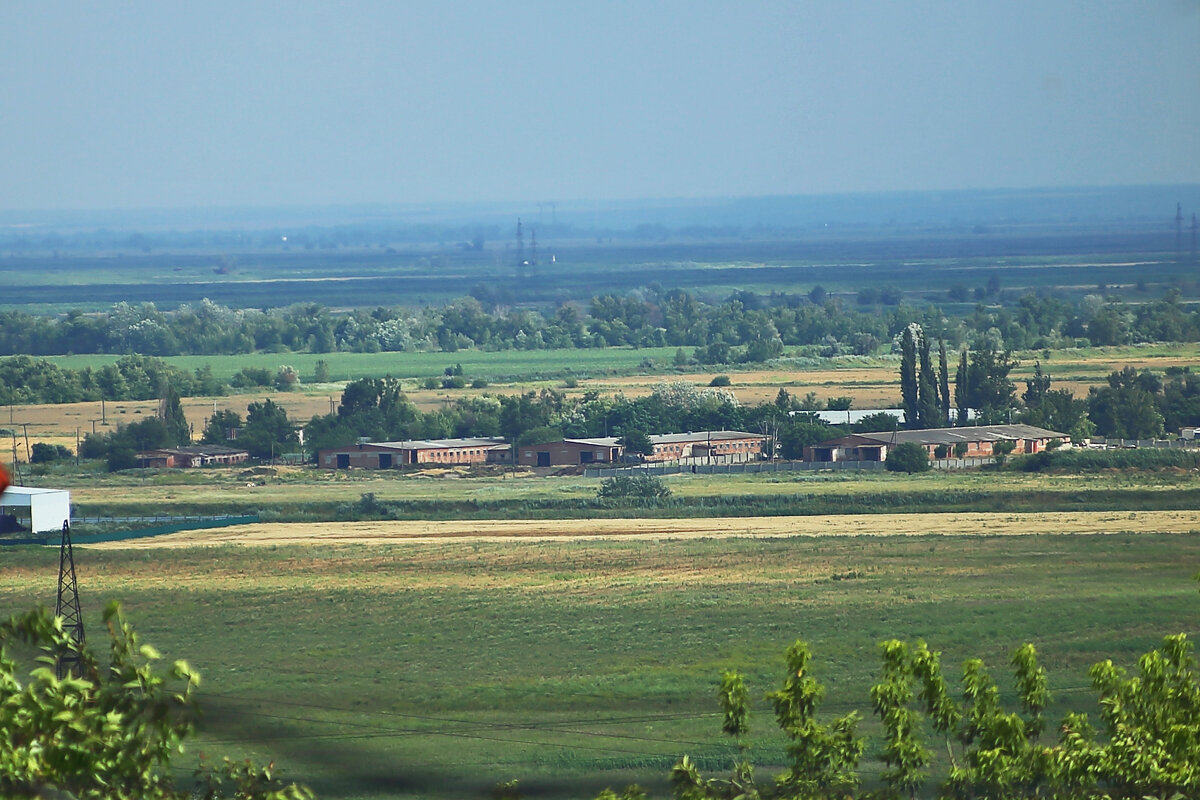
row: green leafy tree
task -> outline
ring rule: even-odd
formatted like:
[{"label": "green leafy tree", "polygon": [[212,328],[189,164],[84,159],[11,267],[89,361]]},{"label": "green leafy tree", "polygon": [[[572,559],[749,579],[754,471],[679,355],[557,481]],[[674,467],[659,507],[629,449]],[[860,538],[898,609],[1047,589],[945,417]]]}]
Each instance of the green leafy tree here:
[{"label": "green leafy tree", "polygon": [[628,429],[623,432],[622,436],[618,438],[617,444],[623,445],[625,455],[634,455],[647,456],[652,454],[654,450],[653,444],[649,437],[644,431],[636,429]]},{"label": "green leafy tree", "polygon": [[[248,763],[201,768],[196,789],[178,787],[171,765],[193,733],[197,710],[195,695],[200,676],[184,661],[176,661],[167,669],[159,668],[160,653],[140,640],[114,603],[106,608],[103,619],[110,637],[109,657],[102,662],[62,627],[62,620],[41,609],[16,616],[0,626],[0,780],[0,794],[7,798],[71,798],[75,800],[173,800],[235,798],[242,800],[306,800],[313,796],[307,788],[280,782],[270,769],[259,769]],[[76,675],[59,679],[52,665],[65,655],[74,658],[79,668]],[[35,664],[26,675],[15,653],[37,653]]]},{"label": "green leafy tree", "polygon": [[53,445],[40,442],[36,442],[32,444],[31,453],[31,463],[50,463],[71,458],[72,454],[67,448],[61,445]]},{"label": "green leafy tree", "polygon": [[852,406],[853,398],[848,396],[827,397],[826,404],[826,410],[832,411],[849,410]]},{"label": "green leafy tree", "polygon": [[852,431],[857,432],[871,432],[894,431],[899,430],[900,425],[898,417],[892,413],[881,411],[866,415],[852,425]]},{"label": "green leafy tree", "polygon": [[1026,391],[1021,395],[1027,409],[1034,410],[1040,409],[1051,386],[1051,379],[1049,375],[1044,373],[1040,361],[1035,361],[1035,369],[1034,374],[1026,383]]},{"label": "green leafy tree", "polygon": [[246,421],[237,441],[255,458],[271,458],[298,446],[298,438],[297,433],[284,408],[276,404],[270,398],[263,401],[251,403],[248,407]]},{"label": "green leafy tree", "polygon": [[205,444],[226,444],[230,442],[229,432],[241,429],[243,422],[240,414],[235,411],[227,409],[222,409],[214,412],[208,419],[202,432],[201,442]]},{"label": "green leafy tree", "polygon": [[1200,424],[1200,376],[1192,372],[1189,368],[1176,369],[1175,374],[1168,368],[1168,379],[1164,385],[1158,403],[1160,412],[1164,419],[1164,427],[1167,432],[1176,433],[1184,426]]},{"label": "green leafy tree", "polygon": [[856,733],[859,716],[857,712],[851,712],[828,723],[821,723],[817,718],[817,709],[824,694],[824,688],[809,672],[811,654],[806,643],[797,640],[786,652],[787,676],[781,689],[768,695],[774,706],[777,722],[789,740],[786,750],[791,760],[788,771],[781,778],[782,789],[800,797],[824,798],[839,797],[858,785],[857,766],[865,747],[864,741]]},{"label": "green leafy tree", "polygon": [[1158,409],[1157,396],[1160,386],[1158,379],[1148,371],[1137,372],[1133,367],[1127,367],[1120,371],[1111,373],[1107,379],[1107,386],[1090,388],[1088,397],[1089,417],[1096,427],[1097,432],[1107,437],[1136,439],[1149,438],[1161,435],[1164,429],[1164,419]]},{"label": "green leafy tree", "polygon": [[930,470],[930,461],[926,449],[920,445],[912,442],[903,442],[889,449],[885,462],[885,466],[888,471],[903,472],[910,474]]},{"label": "green leafy tree", "polygon": [[964,355],[956,382],[959,391],[956,395],[956,402],[960,410],[960,425],[965,417],[965,408],[974,408],[982,425],[1007,422],[1010,411],[1015,405],[1015,386],[1008,376],[1012,369],[1019,365],[1008,351],[1000,352],[992,344],[985,344],[971,354],[969,365],[964,366],[966,359]]},{"label": "green leafy tree", "polygon": [[561,440],[563,436],[561,429],[555,426],[543,426],[528,430],[522,433],[517,443],[519,446],[548,443]]},{"label": "green leafy tree", "polygon": [[908,646],[897,639],[879,643],[883,665],[880,682],[871,687],[870,693],[875,712],[881,719],[884,729],[884,743],[880,757],[887,767],[882,776],[894,796],[905,795],[914,798],[927,776],[926,770],[931,757],[930,751],[923,745],[919,731],[921,722],[920,714],[910,707],[914,697],[914,672]]}]

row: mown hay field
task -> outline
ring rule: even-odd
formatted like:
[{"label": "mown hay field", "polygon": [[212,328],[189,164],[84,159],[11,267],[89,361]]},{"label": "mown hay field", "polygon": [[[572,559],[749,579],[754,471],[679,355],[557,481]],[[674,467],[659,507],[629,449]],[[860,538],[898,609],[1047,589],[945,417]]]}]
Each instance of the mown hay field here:
[{"label": "mown hay field", "polygon": [[1200,533],[1200,511],[1145,511],[1137,512],[1063,512],[992,514],[885,514],[830,516],[725,517],[718,519],[671,519],[441,520],[310,523],[260,523],[186,532],[126,541],[87,545],[99,549],[151,549],[222,545],[257,546],[351,544],[370,546],[408,542],[430,543],[445,540],[500,543],[507,540],[566,541],[592,539],[629,539],[651,541],[715,537],[783,537],[964,535],[1011,536],[1038,534]]}]

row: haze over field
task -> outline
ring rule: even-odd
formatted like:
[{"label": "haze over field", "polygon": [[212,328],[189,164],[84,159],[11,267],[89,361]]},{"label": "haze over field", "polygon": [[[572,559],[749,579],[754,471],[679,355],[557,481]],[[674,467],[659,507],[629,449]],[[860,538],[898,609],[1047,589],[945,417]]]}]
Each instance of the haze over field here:
[{"label": "haze over field", "polygon": [[74,2],[8,5],[0,31],[1,125],[0,210],[378,203],[593,201],[638,197],[682,198],[1041,186],[1200,184],[1200,4],[1193,0],[1140,3],[782,2],[547,3],[208,3],[191,7],[143,2],[114,5]]}]

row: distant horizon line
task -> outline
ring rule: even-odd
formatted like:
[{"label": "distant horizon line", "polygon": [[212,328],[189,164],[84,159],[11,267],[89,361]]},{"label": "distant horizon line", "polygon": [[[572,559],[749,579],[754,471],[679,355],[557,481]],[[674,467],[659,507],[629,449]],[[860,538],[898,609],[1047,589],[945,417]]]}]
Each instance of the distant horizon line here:
[{"label": "distant horizon line", "polygon": [[746,201],[817,199],[822,198],[877,198],[940,195],[985,195],[1125,192],[1139,190],[1200,190],[1199,182],[1170,183],[1082,184],[959,188],[897,189],[720,195],[655,195],[590,198],[586,197],[498,200],[383,200],[233,204],[90,206],[23,208],[10,207],[0,208],[0,215],[111,215],[207,212],[242,212],[362,210],[406,210],[468,208],[495,210],[524,206],[536,211],[539,206],[569,206],[572,212],[586,211],[597,205],[611,209],[647,204],[667,203],[681,205]]}]

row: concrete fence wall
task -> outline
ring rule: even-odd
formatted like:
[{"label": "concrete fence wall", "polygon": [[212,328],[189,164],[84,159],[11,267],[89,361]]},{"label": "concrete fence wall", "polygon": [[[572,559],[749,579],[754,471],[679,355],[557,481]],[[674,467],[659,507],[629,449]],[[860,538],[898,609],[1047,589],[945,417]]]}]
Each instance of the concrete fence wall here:
[{"label": "concrete fence wall", "polygon": [[883,462],[872,461],[813,462],[778,460],[740,463],[712,464],[644,464],[618,468],[608,467],[585,468],[584,477],[610,477],[614,475],[635,472],[657,475],[688,474],[744,474],[782,472],[801,472],[826,470],[839,471],[873,471],[886,469]]},{"label": "concrete fence wall", "polygon": [[1180,438],[1170,439],[1120,439],[1100,437],[1092,437],[1090,441],[1094,445],[1103,445],[1109,448],[1184,448],[1193,449],[1200,448],[1200,439],[1184,439]]}]

